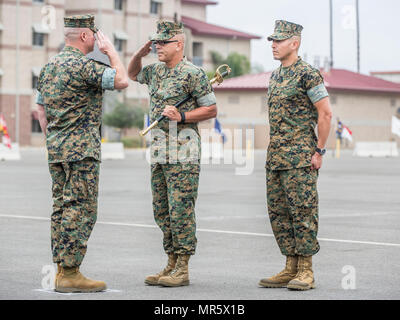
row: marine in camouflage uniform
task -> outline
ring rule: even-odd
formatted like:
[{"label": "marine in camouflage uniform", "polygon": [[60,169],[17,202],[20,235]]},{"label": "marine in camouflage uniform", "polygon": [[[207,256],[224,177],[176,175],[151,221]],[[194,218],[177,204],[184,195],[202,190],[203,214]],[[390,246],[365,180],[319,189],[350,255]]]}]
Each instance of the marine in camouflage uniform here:
[{"label": "marine in camouflage uniform", "polygon": [[[200,138],[197,122],[185,123],[178,123],[175,128],[174,124],[166,119],[159,123],[158,128],[151,131],[152,135],[151,152],[151,184],[153,199],[153,209],[155,221],[163,233],[163,247],[169,258],[169,266],[160,274],[146,278],[146,283],[151,285],[160,284],[159,279],[171,272],[175,264],[179,265],[179,257],[184,257],[188,260],[190,255],[194,255],[197,243],[196,234],[195,204],[197,197],[200,168]],[[201,107],[215,106],[216,100],[211,85],[204,71],[184,58],[170,69],[165,62],[160,62],[148,65],[141,69],[134,80],[147,85],[150,96],[150,119],[152,123],[162,115],[166,106],[172,106],[190,95],[191,99],[179,107],[179,111],[182,115]],[[157,34],[152,37],[152,41],[168,41],[175,36],[183,33],[183,25],[161,20],[157,27]],[[188,277],[187,281],[179,282],[179,285],[188,284]],[[170,131],[170,127],[177,129],[175,133]]]},{"label": "marine in camouflage uniform", "polygon": [[[74,270],[80,266],[87,250],[87,243],[96,221],[97,215],[99,173],[101,156],[101,137],[100,130],[102,115],[102,102],[104,90],[114,90],[114,83],[116,70],[86,57],[82,51],[75,47],[66,45],[64,49],[50,60],[42,69],[39,78],[37,98],[37,104],[44,107],[47,121],[46,134],[46,140],[49,168],[52,180],[53,210],[51,218],[51,245],[54,263],[57,263],[62,270]],[[90,28],[95,34],[98,30],[94,24],[94,17],[90,15],[65,17],[65,28]]]},{"label": "marine in camouflage uniform", "polygon": [[[318,224],[318,200],[317,185],[318,171],[312,168],[311,160],[317,149],[318,139],[315,132],[316,125],[318,121],[318,112],[314,104],[328,96],[323,79],[319,71],[298,57],[297,61],[291,65],[286,67],[281,66],[272,73],[269,81],[268,96],[268,104],[270,131],[270,141],[268,149],[266,165],[267,200],[269,217],[274,235],[282,254],[287,257],[286,273],[279,274],[277,278],[261,280],[260,285],[267,287],[278,287],[287,285],[290,280],[294,279],[299,270],[298,263],[298,257],[310,257],[318,252],[320,248],[317,238]],[[267,40],[284,40],[296,36],[300,37],[302,26],[285,21],[280,20],[276,22],[275,33]]]}]

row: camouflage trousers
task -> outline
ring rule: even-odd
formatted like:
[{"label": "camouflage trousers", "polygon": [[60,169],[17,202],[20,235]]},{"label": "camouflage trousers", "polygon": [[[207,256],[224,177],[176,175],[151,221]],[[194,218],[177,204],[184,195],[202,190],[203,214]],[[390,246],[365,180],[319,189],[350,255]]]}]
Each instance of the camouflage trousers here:
[{"label": "camouflage trousers", "polygon": [[285,170],[266,170],[267,186],[267,201],[269,217],[274,235],[282,254],[287,256],[292,255],[311,256],[317,253],[320,248],[317,238],[318,226],[318,200],[317,185],[318,171],[309,167],[295,169]]},{"label": "camouflage trousers", "polygon": [[53,163],[49,164],[49,168],[52,180],[53,210],[51,218],[51,245],[54,263],[59,263],[64,267],[71,267],[80,266],[87,250],[87,243],[96,221],[97,217],[97,202],[100,162],[92,158],[85,158],[84,160],[73,162]]},{"label": "camouflage trousers", "polygon": [[157,163],[151,165],[151,183],[153,200],[152,202],[155,221],[163,233],[163,246],[166,253],[193,255],[195,252],[197,241],[196,234],[195,203],[197,196],[200,168],[200,164],[184,164],[180,163],[174,164],[161,164]]}]

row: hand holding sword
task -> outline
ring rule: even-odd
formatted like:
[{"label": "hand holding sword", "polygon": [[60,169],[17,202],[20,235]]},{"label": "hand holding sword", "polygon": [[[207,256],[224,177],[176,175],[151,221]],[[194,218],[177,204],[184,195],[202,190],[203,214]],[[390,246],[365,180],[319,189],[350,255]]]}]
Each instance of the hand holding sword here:
[{"label": "hand holding sword", "polygon": [[[177,108],[191,99],[192,98],[190,95],[185,98],[173,106],[167,106],[164,111],[162,116],[156,119],[156,121],[152,123],[149,127],[139,133],[141,134],[139,135],[144,136],[145,135],[161,121],[167,117],[171,119],[176,121],[180,120],[180,115],[178,111],[177,113]],[[224,79],[231,71],[230,67],[229,66],[225,64],[226,65],[222,65],[217,68],[215,76],[210,81],[211,84],[218,83],[218,85],[222,83]],[[221,70],[225,68],[225,69],[226,70],[222,71]]]}]

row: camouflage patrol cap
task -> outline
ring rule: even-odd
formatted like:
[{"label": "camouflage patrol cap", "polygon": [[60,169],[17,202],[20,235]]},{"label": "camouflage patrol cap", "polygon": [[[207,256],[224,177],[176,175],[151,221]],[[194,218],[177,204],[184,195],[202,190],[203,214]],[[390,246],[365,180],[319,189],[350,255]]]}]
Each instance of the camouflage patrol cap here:
[{"label": "camouflage patrol cap", "polygon": [[293,36],[301,36],[301,30],[302,32],[303,28],[301,25],[290,22],[283,20],[277,20],[275,23],[275,27],[274,32],[271,36],[267,37],[268,41],[277,40],[283,40],[291,38]]},{"label": "camouflage patrol cap", "polygon": [[182,34],[184,32],[183,30],[184,28],[182,23],[177,23],[169,21],[159,21],[157,24],[157,33],[152,36],[150,40],[152,41],[163,40],[168,40],[178,34]]},{"label": "camouflage patrol cap", "polygon": [[95,17],[91,14],[86,14],[88,15],[78,15],[67,17],[64,18],[64,27],[71,28],[87,28],[91,29],[94,33],[98,32],[98,28],[95,25],[94,21]]}]

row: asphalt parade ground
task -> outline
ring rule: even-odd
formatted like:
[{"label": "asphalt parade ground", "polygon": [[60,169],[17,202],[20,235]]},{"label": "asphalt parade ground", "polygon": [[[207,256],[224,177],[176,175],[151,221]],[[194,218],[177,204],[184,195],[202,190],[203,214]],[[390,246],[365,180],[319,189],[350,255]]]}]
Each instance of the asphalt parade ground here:
[{"label": "asphalt parade ground", "polygon": [[338,299],[400,299],[400,158],[356,158],[344,153],[341,159],[335,159],[329,152],[325,157],[318,183],[320,202],[319,238],[321,249],[313,260],[317,288],[305,292],[260,288],[257,282],[278,272],[284,267],[284,258],[280,253],[272,233],[266,210],[264,152],[255,152],[254,171],[248,175],[236,175],[235,170],[242,165],[202,165],[199,192],[196,208],[198,245],[196,254],[189,262],[191,286],[176,288],[153,287],[144,284],[145,275],[159,272],[166,264],[166,257],[162,249],[162,235],[152,217],[149,165],[140,152],[128,152],[125,160],[104,160],[101,166],[98,220],[88,244],[88,251],[80,271],[88,277],[106,281],[109,291],[93,294],[57,294],[51,290],[49,281],[54,271],[50,249],[51,181],[43,149],[24,149],[21,161],[0,162],[0,299],[62,299],[209,300]]}]

